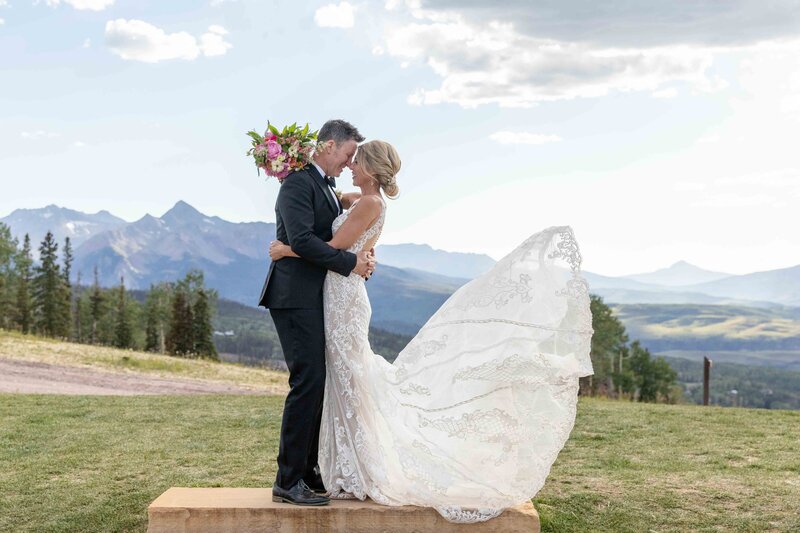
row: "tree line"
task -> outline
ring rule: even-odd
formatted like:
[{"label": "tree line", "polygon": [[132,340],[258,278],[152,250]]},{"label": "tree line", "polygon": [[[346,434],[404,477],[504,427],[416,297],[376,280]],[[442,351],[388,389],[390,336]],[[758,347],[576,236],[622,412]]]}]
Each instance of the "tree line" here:
[{"label": "tree line", "polygon": [[652,402],[677,403],[682,397],[682,390],[677,381],[677,374],[663,357],[655,357],[637,340],[630,342],[624,327],[620,320],[613,315],[613,311],[599,296],[590,295],[590,306],[594,332],[591,342],[591,358],[595,375],[580,379],[580,394]]},{"label": "tree line", "polygon": [[59,245],[49,231],[38,247],[39,262],[35,264],[30,237],[26,233],[21,246],[5,224],[0,223],[0,328],[89,344],[107,345],[186,357],[200,357],[220,360],[213,341],[212,318],[217,298],[216,291],[205,288],[203,274],[200,270],[190,271],[183,279],[152,285],[140,301],[132,297],[121,277],[118,287],[104,288],[99,285],[97,267],[93,273],[93,282],[90,286],[81,285],[81,272],[76,275],[76,284],[72,283],[73,254],[70,238],[66,237],[60,258]]}]

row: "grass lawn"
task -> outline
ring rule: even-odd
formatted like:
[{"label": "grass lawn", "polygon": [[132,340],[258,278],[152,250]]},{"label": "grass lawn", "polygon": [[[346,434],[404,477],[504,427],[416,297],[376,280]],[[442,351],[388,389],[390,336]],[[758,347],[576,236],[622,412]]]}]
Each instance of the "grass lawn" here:
[{"label": "grass lawn", "polygon": [[[214,486],[269,487],[274,479],[282,400],[281,396],[141,396],[129,397],[20,395],[6,394],[0,398],[0,531],[146,531],[148,504],[170,486]],[[546,485],[533,501],[541,514],[543,531],[800,531],[800,456],[795,449],[800,441],[800,412],[648,405],[582,399],[574,434],[556,463]]]},{"label": "grass lawn", "polygon": [[640,404],[591,399],[581,401],[576,427],[554,466],[546,485],[533,501],[541,515],[543,531],[612,531],[616,532],[671,531],[800,531],[800,412],[710,407]]}]

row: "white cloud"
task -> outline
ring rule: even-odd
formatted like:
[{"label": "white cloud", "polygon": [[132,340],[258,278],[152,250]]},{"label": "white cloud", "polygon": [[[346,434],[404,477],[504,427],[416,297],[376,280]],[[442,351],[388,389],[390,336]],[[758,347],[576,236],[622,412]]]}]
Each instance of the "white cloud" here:
[{"label": "white cloud", "polygon": [[204,55],[209,57],[216,56],[225,55],[228,49],[229,49],[233,46],[229,43],[225,42],[223,37],[228,33],[226,29],[217,25],[213,25],[209,27],[209,31],[201,36],[200,43],[200,47]]},{"label": "white cloud", "polygon": [[2,18],[0,18],[0,25],[4,25],[5,24],[5,20]]},{"label": "white cloud", "polygon": [[81,141],[75,141],[73,144],[74,147],[78,148],[82,148],[87,146],[87,144]]},{"label": "white cloud", "polygon": [[562,42],[525,36],[515,31],[511,24],[490,23],[485,25],[470,24],[462,19],[447,22],[411,23],[388,31],[385,46],[389,54],[403,61],[424,60],[443,80],[438,89],[420,89],[412,100],[422,104],[455,103],[467,108],[492,103],[507,107],[529,107],[540,102],[602,96],[614,91],[656,91],[667,82],[684,81],[699,85],[712,61],[711,54],[706,50],[683,46],[640,49],[597,48],[581,43]]},{"label": "white cloud", "polygon": [[225,35],[229,33],[225,28],[219,25],[212,25],[208,27],[209,32],[211,32],[220,35]]},{"label": "white cloud", "polygon": [[8,0],[0,0],[0,7],[10,7]]},{"label": "white cloud", "polygon": [[652,95],[655,98],[668,99],[675,98],[678,94],[677,88],[671,87],[667,88],[653,92]]},{"label": "white cloud", "polygon": [[90,38],[86,38],[83,43],[82,46],[82,48],[87,48],[91,47],[91,40]]},{"label": "white cloud", "polygon": [[721,193],[694,201],[691,205],[695,207],[721,208],[744,207],[766,206],[775,204],[778,200],[778,198],[762,193],[745,193],[728,192]]},{"label": "white cloud", "polygon": [[551,134],[540,134],[525,132],[499,131],[490,135],[489,138],[494,141],[501,144],[515,144],[536,145],[561,141],[561,137]]},{"label": "white cloud", "polygon": [[199,55],[210,56],[224,55],[232,45],[224,40],[224,36],[227,32],[223,27],[214,25],[210,27],[208,32],[201,35],[200,40],[186,32],[167,33],[162,29],[141,20],[116,19],[107,22],[105,30],[106,43],[112,51],[124,59],[152,63],[172,59],[195,60]]},{"label": "white cloud", "polygon": [[[797,0],[779,0],[769,3],[768,10],[763,3],[746,0],[693,0],[689,2],[587,2],[583,0],[477,0],[457,2],[453,0],[405,0],[411,14],[425,14],[425,18],[456,14],[475,25],[494,20],[514,24],[515,31],[524,35],[563,42],[576,42],[588,44],[595,48],[653,48],[680,44],[704,47],[721,47],[749,45],[766,40],[795,37],[800,26],[800,13]],[[393,4],[403,3],[397,0]]]},{"label": "white cloud", "polygon": [[706,189],[707,185],[703,183],[697,182],[677,182],[673,184],[673,190],[680,192],[693,192],[702,191]]},{"label": "white cloud", "polygon": [[212,7],[218,7],[224,4],[236,2],[238,0],[211,0],[210,5]]},{"label": "white cloud", "polygon": [[700,138],[696,141],[698,144],[702,144],[717,143],[721,140],[721,138],[719,134],[709,134],[711,135],[707,135]]},{"label": "white cloud", "polygon": [[21,132],[21,137],[25,139],[33,140],[50,139],[60,137],[60,134],[54,132],[50,132],[42,130],[30,131],[32,132],[25,131]]},{"label": "white cloud", "polygon": [[[115,0],[63,0],[63,3],[67,4],[78,10],[102,11],[114,4]],[[52,7],[56,7],[62,3],[62,0],[46,0],[46,4]]]},{"label": "white cloud", "polygon": [[780,188],[800,185],[800,171],[790,168],[767,172],[760,172],[757,174],[718,178],[714,180],[714,184],[718,186],[751,186],[763,188],[768,187]]},{"label": "white cloud", "polygon": [[[478,0],[461,4],[446,0],[388,0],[380,15],[386,28],[382,42],[372,43],[383,48],[402,65],[411,62],[427,65],[441,80],[440,86],[418,88],[408,99],[412,104],[425,105],[452,103],[465,107],[495,104],[505,107],[530,107],[543,102],[581,98],[594,98],[617,92],[645,91],[655,98],[673,98],[680,94],[676,82],[686,86],[689,94],[718,92],[728,87],[728,82],[713,71],[714,59],[721,54],[752,48],[762,42],[797,34],[796,23],[800,17],[800,12],[783,3],[769,13],[745,2],[734,2],[724,5],[708,0],[699,0],[688,6],[667,3],[645,8],[635,2],[616,3],[589,10],[574,2],[526,2],[522,0]],[[739,20],[751,20],[746,31],[734,28]],[[800,95],[795,105],[800,107]]]},{"label": "white cloud", "polygon": [[321,27],[344,28],[350,28],[354,26],[355,18],[355,7],[346,1],[338,4],[328,4],[317,9],[314,16],[314,20],[317,25]]}]

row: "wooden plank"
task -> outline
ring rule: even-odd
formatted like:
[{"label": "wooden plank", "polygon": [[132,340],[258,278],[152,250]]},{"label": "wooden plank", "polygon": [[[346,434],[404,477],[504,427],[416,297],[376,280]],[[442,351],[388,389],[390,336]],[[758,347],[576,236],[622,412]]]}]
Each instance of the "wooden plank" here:
[{"label": "wooden plank", "polygon": [[538,513],[530,502],[507,510],[497,517],[488,521],[474,524],[455,524],[447,521],[432,508],[408,506],[394,507],[379,505],[369,500],[333,500],[330,505],[318,507],[304,507],[272,502],[271,488],[197,488],[171,487],[148,506],[149,521],[148,533],[202,533],[221,532],[240,533],[251,532],[302,533],[328,532],[367,533],[401,531],[405,533],[444,533],[466,531],[478,533],[538,533],[540,529]]}]

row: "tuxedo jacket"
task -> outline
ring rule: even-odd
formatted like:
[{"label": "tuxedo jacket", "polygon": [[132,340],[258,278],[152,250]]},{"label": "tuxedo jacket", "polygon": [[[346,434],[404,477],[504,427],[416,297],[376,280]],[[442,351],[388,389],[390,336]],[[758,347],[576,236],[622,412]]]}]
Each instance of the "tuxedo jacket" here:
[{"label": "tuxedo jacket", "polygon": [[357,259],[355,254],[330,247],[326,242],[332,240],[332,223],[340,210],[323,178],[313,164],[289,174],[281,184],[276,203],[276,239],[289,245],[300,258],[286,257],[271,263],[261,293],[258,305],[272,309],[297,308],[317,308],[322,306],[322,289],[325,276],[329,269],[347,277],[356,265]]}]

